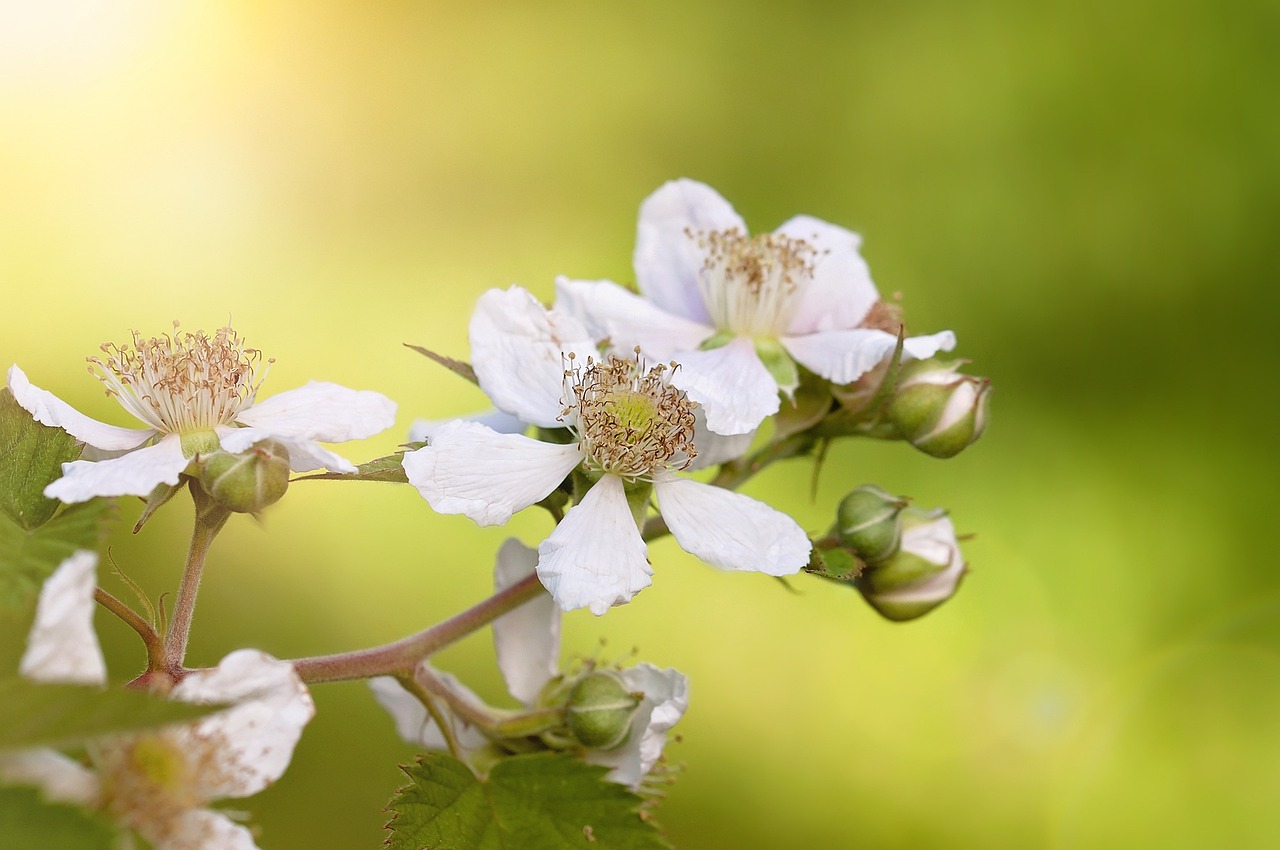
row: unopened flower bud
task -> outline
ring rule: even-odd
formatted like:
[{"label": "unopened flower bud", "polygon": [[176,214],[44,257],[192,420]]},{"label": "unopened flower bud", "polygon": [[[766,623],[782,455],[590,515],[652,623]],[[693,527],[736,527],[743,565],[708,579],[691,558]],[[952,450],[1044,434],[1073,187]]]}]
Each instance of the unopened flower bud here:
[{"label": "unopened flower bud", "polygon": [[610,750],[623,744],[627,739],[632,718],[641,702],[643,695],[630,692],[619,676],[613,672],[597,670],[587,675],[573,686],[566,707],[567,726],[574,738],[585,747],[597,750]]},{"label": "unopened flower bud", "polygon": [[904,438],[919,450],[938,458],[952,457],[977,440],[986,426],[990,381],[957,372],[963,361],[947,362],[931,359],[911,363],[904,368],[888,410],[888,417]]},{"label": "unopened flower bud", "polygon": [[856,585],[870,604],[887,619],[900,621],[918,618],[953,596],[966,569],[951,521],[942,510],[928,511],[908,507],[901,515],[903,526],[901,545],[895,554],[862,573],[856,581]]},{"label": "unopened flower bud", "polygon": [[841,502],[837,512],[836,533],[842,545],[851,549],[864,561],[871,563],[879,562],[898,551],[902,533],[901,514],[908,502],[873,485],[863,485],[851,491]]},{"label": "unopened flower bud", "polygon": [[276,441],[264,441],[256,444],[245,452],[236,454],[220,451],[199,457],[200,472],[199,481],[206,493],[219,505],[233,512],[252,513],[262,510],[280,499],[288,488],[290,469],[288,450]]}]

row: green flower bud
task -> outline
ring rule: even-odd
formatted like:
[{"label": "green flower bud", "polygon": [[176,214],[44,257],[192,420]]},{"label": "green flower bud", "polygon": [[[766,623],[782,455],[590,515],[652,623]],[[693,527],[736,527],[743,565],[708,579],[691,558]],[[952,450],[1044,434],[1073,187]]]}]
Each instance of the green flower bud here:
[{"label": "green flower bud", "polygon": [[898,551],[902,533],[901,513],[908,503],[906,499],[894,496],[873,485],[863,485],[851,491],[841,502],[837,512],[836,533],[842,545],[854,551],[864,562],[875,563],[884,560]]},{"label": "green flower bud", "polygon": [[200,486],[216,503],[233,512],[254,513],[262,510],[280,499],[288,488],[290,469],[288,451],[282,444],[274,441],[264,441],[256,444],[244,453],[235,454],[221,451],[198,457]]},{"label": "green flower bud", "polygon": [[889,419],[903,437],[919,450],[938,458],[952,457],[977,440],[986,426],[990,384],[988,380],[963,374],[957,371],[963,361],[947,362],[931,359],[911,363],[904,368],[887,411]]},{"label": "green flower bud", "polygon": [[590,673],[576,683],[570,693],[566,708],[566,719],[569,730],[578,743],[591,749],[610,750],[623,744],[628,736],[632,719],[642,700],[643,695],[630,692],[619,676],[613,672],[598,670]]},{"label": "green flower bud", "polygon": [[903,530],[901,544],[895,554],[865,571],[854,581],[868,603],[889,620],[902,621],[919,617],[953,596],[966,569],[951,521],[942,510],[928,511],[908,507],[901,516]]}]

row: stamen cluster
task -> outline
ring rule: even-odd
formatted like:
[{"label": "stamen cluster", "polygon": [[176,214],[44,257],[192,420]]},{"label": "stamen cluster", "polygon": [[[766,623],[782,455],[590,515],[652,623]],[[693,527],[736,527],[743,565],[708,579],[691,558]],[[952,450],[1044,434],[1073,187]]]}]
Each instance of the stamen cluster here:
[{"label": "stamen cluster", "polygon": [[706,254],[699,281],[702,296],[710,317],[718,330],[755,336],[773,335],[788,327],[795,307],[795,299],[790,297],[812,276],[818,250],[807,242],[777,233],[759,234],[753,237],[738,229],[715,231],[685,231]]},{"label": "stamen cluster", "polygon": [[632,479],[647,477],[660,469],[687,468],[695,456],[693,407],[684,392],[671,385],[667,363],[647,367],[637,352],[632,359],[623,359],[612,355],[600,362],[589,355],[585,366],[578,365],[575,354],[569,352],[564,376],[564,407],[560,418],[578,437],[578,445],[588,468]]},{"label": "stamen cluster", "polygon": [[266,368],[258,375],[263,364],[261,351],[247,346],[231,326],[221,327],[210,337],[203,332],[179,334],[176,321],[173,334],[145,339],[134,330],[132,345],[108,343],[101,346],[106,358],[90,357],[90,372],[107,386],[107,394],[116,398],[129,411],[161,432],[185,434],[231,423],[240,412],[252,405],[257,391],[266,375]]}]

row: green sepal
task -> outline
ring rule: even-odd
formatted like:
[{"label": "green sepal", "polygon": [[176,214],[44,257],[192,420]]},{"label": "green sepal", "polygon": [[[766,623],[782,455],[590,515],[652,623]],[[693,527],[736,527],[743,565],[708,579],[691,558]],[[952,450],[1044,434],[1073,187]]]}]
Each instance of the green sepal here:
[{"label": "green sepal", "polygon": [[702,351],[714,350],[727,345],[738,337],[736,334],[729,332],[719,332],[704,340],[697,348]]},{"label": "green sepal", "polygon": [[0,506],[6,515],[27,531],[39,527],[52,518],[60,503],[43,495],[46,486],[62,476],[61,465],[79,458],[83,445],[62,429],[41,424],[16,402],[8,388],[0,389]]},{"label": "green sepal", "polygon": [[69,746],[104,736],[146,729],[192,720],[222,709],[220,705],[201,705],[172,701],[141,691],[116,688],[105,690],[86,686],[37,683],[16,677],[0,679],[0,751],[40,746]]},{"label": "green sepal", "polygon": [[624,490],[627,502],[638,529],[643,532],[648,515],[648,508],[654,485],[649,481],[637,481],[624,484]]},{"label": "green sepal", "polygon": [[298,477],[294,480],[317,480],[321,479],[357,481],[377,481],[397,483],[408,483],[407,475],[403,467],[403,458],[406,453],[427,446],[426,440],[404,444],[401,450],[389,455],[358,465],[355,473],[342,473],[328,472]]},{"label": "green sepal", "polygon": [[856,556],[837,543],[829,543],[825,545],[823,541],[819,541],[811,551],[810,563],[804,568],[805,572],[839,582],[848,582],[859,576],[865,566]]},{"label": "green sepal", "polygon": [[780,391],[790,399],[799,385],[800,381],[797,365],[782,345],[775,339],[755,339],[754,344],[755,350],[765,367],[776,382]]},{"label": "green sepal", "polygon": [[607,767],[588,765],[567,754],[540,753],[516,756],[499,761],[486,776],[477,778],[465,765],[445,753],[421,755],[414,765],[402,768],[411,783],[397,791],[386,810],[392,814],[385,846],[393,850],[508,850],[568,850],[573,847],[594,850],[669,850],[670,846],[645,809],[645,800],[624,786],[604,780]]},{"label": "green sepal", "polygon": [[0,846],[8,848],[46,848],[60,850],[100,850],[118,846],[116,828],[101,818],[79,807],[47,802],[35,788],[17,787],[0,787]]},{"label": "green sepal", "polygon": [[439,354],[424,347],[406,343],[405,346],[425,356],[471,383],[478,385],[478,379],[474,370],[470,364]]},{"label": "green sepal", "polygon": [[26,530],[6,514],[0,514],[0,610],[16,610],[25,607],[37,593],[44,582],[63,561],[77,550],[97,548],[105,531],[105,517],[109,503],[103,499],[68,506],[47,522],[32,530]]},{"label": "green sepal", "polygon": [[779,440],[806,431],[822,422],[832,410],[833,399],[830,384],[807,370],[802,368],[798,371],[799,383],[795,391],[790,397],[790,404],[782,403],[774,421],[775,433],[774,439]]}]

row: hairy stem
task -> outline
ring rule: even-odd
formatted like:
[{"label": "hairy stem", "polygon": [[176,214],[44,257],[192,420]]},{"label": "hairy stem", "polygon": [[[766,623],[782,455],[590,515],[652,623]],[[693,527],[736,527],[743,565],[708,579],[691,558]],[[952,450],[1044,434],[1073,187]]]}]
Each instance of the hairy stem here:
[{"label": "hairy stem", "polygon": [[214,539],[225,523],[230,513],[224,510],[201,511],[197,499],[197,513],[186,565],[177,594],[164,643],[163,666],[168,671],[182,671],[203,568],[208,552]]},{"label": "hairy stem", "polygon": [[120,619],[137,633],[142,640],[146,649],[148,661],[148,669],[156,669],[164,665],[164,642],[151,624],[127,605],[100,587],[95,589],[95,598],[97,602]]}]

